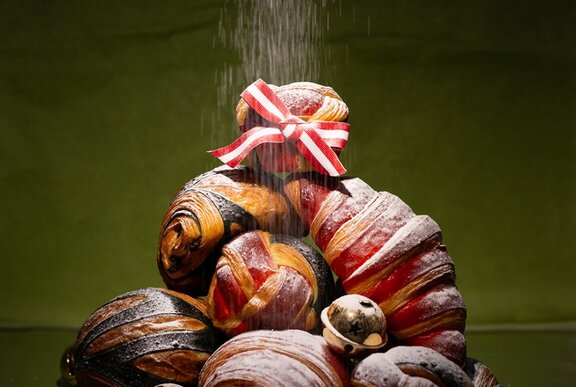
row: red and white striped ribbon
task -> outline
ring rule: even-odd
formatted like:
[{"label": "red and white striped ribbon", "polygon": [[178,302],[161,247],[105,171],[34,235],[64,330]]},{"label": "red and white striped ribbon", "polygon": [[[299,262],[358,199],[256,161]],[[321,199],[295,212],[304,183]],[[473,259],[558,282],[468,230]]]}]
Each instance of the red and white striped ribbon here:
[{"label": "red and white striped ribbon", "polygon": [[293,141],[306,160],[320,173],[336,176],[343,175],[346,171],[332,148],[343,149],[347,143],[349,131],[349,124],[343,122],[323,121],[317,121],[307,122],[292,114],[272,89],[263,80],[259,79],[244,90],[241,96],[259,115],[276,126],[267,127],[261,126],[255,126],[246,131],[235,141],[229,145],[209,152],[231,167],[235,167],[257,146],[264,143],[282,143],[286,139]]}]

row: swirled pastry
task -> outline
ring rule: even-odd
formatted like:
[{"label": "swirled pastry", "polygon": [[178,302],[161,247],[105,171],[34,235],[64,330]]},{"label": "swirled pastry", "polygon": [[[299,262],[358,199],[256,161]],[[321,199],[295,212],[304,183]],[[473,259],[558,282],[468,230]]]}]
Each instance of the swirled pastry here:
[{"label": "swirled pastry", "polygon": [[226,167],[220,167],[201,175],[187,183],[175,196],[172,201],[162,223],[157,259],[158,268],[167,287],[171,289],[194,295],[205,295],[213,274],[216,260],[220,255],[220,248],[235,236],[247,230],[258,229],[279,233],[302,235],[303,226],[283,194],[282,180],[273,175],[262,173],[255,174],[251,169],[244,167],[233,169]]},{"label": "swirled pastry", "polygon": [[240,334],[227,341],[212,355],[204,365],[199,376],[199,387],[218,386],[268,386],[343,387],[348,385],[349,379],[349,373],[338,357],[330,351],[324,340],[319,336],[313,335],[301,330],[285,330],[281,331],[257,330]]}]

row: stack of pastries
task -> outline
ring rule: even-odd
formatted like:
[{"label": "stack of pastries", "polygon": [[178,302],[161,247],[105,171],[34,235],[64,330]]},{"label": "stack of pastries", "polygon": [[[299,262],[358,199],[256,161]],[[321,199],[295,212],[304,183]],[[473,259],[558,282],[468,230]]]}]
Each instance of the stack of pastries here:
[{"label": "stack of pastries", "polygon": [[[288,140],[259,144],[247,154],[248,166],[220,166],[189,181],[175,194],[162,222],[156,264],[167,289],[145,288],[121,295],[98,308],[85,322],[68,357],[73,381],[81,386],[175,386],[274,385],[295,386],[495,386],[499,384],[488,368],[466,354],[465,330],[466,308],[455,283],[455,266],[443,244],[439,225],[428,216],[415,214],[399,197],[387,192],[377,192],[358,177],[332,176],[316,171],[299,147]],[[367,297],[381,308],[386,321],[386,340],[376,349],[352,354],[336,351],[322,331],[328,329],[319,317],[336,300],[347,293]],[[290,113],[289,124],[315,122],[345,122],[349,111],[334,89],[306,81],[270,88]],[[239,126],[245,134],[253,128],[283,127],[261,116],[257,108],[241,98],[236,111]],[[333,147],[336,155],[342,147]]]}]

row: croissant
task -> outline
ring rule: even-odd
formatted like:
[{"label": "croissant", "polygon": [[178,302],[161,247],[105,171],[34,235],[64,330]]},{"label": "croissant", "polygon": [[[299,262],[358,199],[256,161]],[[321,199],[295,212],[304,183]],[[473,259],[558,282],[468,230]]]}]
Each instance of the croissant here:
[{"label": "croissant", "polygon": [[410,346],[397,346],[383,353],[374,353],[359,362],[352,372],[351,381],[351,387],[386,387],[407,386],[430,387],[440,386],[463,387],[482,387],[474,385],[469,376],[457,365],[436,351],[426,347]]},{"label": "croissant", "polygon": [[263,330],[256,330],[237,335],[226,342],[211,355],[204,365],[199,376],[199,386],[284,386],[288,387],[299,386],[315,386],[319,387],[330,386],[336,387],[349,385],[349,373],[337,355],[331,352],[327,345],[321,337],[299,330],[285,330],[281,331]]},{"label": "croissant", "polygon": [[312,331],[320,326],[320,313],[334,298],[334,280],[329,267],[318,252],[298,238],[286,235],[275,235],[259,230],[245,232],[223,247],[222,254],[216,265],[216,271],[211,284],[207,298],[209,314],[215,326],[231,336],[250,330],[263,329],[297,329]]},{"label": "croissant", "polygon": [[193,295],[205,295],[207,291],[221,247],[235,236],[246,230],[259,229],[279,233],[302,235],[304,231],[302,224],[282,193],[282,181],[273,175],[264,173],[255,174],[251,169],[244,167],[233,169],[223,166],[203,174],[185,184],[173,199],[162,222],[157,259],[158,268],[166,286],[171,289]]},{"label": "croissant", "polygon": [[205,302],[186,295],[165,289],[155,288],[145,288],[120,295],[97,309],[85,322],[79,331],[75,345],[73,373],[79,386],[131,386],[154,385],[161,383],[195,384],[201,368],[212,352],[216,350],[219,343],[218,334],[207,315]]},{"label": "croissant", "polygon": [[370,298],[380,305],[386,316],[389,333],[402,344],[430,347],[462,366],[466,353],[464,334],[466,309],[461,296],[455,285],[454,263],[441,243],[441,232],[437,224],[429,216],[415,215],[408,205],[396,196],[386,192],[377,192],[359,178],[334,178],[312,173],[295,175],[287,179],[284,190],[332,269],[340,279],[345,292],[361,294]]}]

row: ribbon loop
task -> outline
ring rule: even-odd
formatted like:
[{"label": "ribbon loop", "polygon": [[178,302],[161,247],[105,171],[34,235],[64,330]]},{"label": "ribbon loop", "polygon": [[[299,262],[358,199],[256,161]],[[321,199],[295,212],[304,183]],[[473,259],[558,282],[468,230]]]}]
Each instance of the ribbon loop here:
[{"label": "ribbon loop", "polygon": [[314,169],[319,172],[333,176],[343,175],[346,171],[332,147],[340,150],[344,148],[348,140],[349,125],[343,122],[321,121],[307,122],[292,114],[272,89],[262,79],[258,79],[241,93],[241,97],[262,117],[277,127],[267,127],[257,126],[243,133],[238,139],[228,146],[211,151],[212,154],[231,167],[237,166],[248,154],[252,149],[263,143],[282,143],[286,139],[295,142],[297,148]]}]

